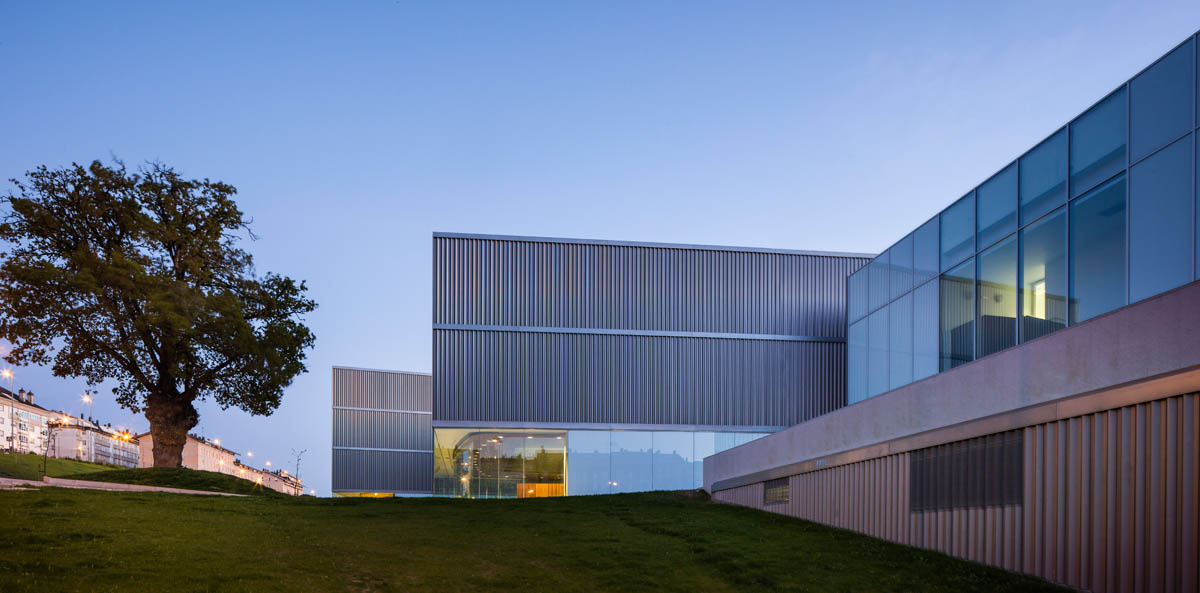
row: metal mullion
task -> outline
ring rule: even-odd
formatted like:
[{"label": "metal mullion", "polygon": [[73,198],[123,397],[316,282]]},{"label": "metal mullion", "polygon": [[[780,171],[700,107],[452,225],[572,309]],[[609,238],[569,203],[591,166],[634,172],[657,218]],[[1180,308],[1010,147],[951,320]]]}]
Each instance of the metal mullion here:
[{"label": "metal mullion", "polygon": [[1131,272],[1130,267],[1130,224],[1132,212],[1130,199],[1131,184],[1127,174],[1130,170],[1131,152],[1132,105],[1133,99],[1132,85],[1126,81],[1126,107],[1127,111],[1126,124],[1126,155],[1125,172],[1127,176],[1125,184],[1125,225],[1124,254],[1125,258],[1124,267],[1125,300],[1122,306],[1129,305]]}]

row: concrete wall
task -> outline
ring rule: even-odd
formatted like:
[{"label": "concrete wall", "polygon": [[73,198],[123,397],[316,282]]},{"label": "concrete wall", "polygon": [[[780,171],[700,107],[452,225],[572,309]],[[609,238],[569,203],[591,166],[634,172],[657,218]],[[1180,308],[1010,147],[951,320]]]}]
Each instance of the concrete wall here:
[{"label": "concrete wall", "polygon": [[[1051,402],[1063,402],[1072,397],[1108,389],[1114,398],[1139,397],[1141,402],[1200,389],[1200,377],[1187,371],[1200,369],[1200,283],[1193,283],[1030,342],[844,408],[705,459],[705,485],[710,490],[715,483],[941,428],[991,417]],[[994,421],[1018,429],[1027,419],[1009,415]],[[1005,430],[998,424],[994,429],[961,438]]]}]

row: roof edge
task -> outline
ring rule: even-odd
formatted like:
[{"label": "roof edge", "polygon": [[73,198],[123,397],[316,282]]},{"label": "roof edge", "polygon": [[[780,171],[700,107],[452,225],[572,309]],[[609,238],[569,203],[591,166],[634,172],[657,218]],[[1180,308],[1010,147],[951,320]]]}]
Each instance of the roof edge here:
[{"label": "roof edge", "polygon": [[433,232],[433,238],[475,239],[499,241],[593,245],[623,247],[639,247],[734,252],[762,253],[824,257],[857,258],[871,259],[879,254],[804,250],[694,244],[636,241],[527,236],[446,232]]}]

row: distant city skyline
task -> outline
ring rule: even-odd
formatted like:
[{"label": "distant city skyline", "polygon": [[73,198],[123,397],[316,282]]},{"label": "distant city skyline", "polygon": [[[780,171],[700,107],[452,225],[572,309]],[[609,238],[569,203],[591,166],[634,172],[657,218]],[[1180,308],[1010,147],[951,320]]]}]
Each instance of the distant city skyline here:
[{"label": "distant city skyline", "polygon": [[[260,239],[243,245],[256,256],[258,268],[306,280],[320,308],[308,320],[318,339],[305,375],[294,381],[276,415],[260,419],[204,402],[197,432],[291,471],[291,449],[308,449],[301,469],[306,486],[329,494],[331,366],[430,371],[431,234],[439,231],[725,245],[871,253],[885,249],[1200,27],[1200,6],[1193,2],[1142,4],[1075,2],[1056,5],[1022,2],[974,7],[950,3],[807,6],[796,4],[651,6],[627,4],[590,7],[467,5],[354,4],[302,9],[293,4],[173,6],[152,10],[130,6],[0,6],[0,73],[8,83],[0,105],[0,178],[19,177],[32,168],[117,157],[132,165],[156,158],[191,176],[231,182]],[[83,380],[54,378],[46,368],[15,368],[14,389],[33,390],[41,406],[87,415]],[[93,403],[96,418],[142,433],[145,418],[117,407],[103,385]]]}]

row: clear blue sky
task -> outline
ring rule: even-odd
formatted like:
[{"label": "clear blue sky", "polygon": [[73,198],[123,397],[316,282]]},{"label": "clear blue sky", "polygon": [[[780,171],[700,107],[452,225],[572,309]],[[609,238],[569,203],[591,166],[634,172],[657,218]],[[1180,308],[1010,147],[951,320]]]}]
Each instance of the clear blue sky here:
[{"label": "clear blue sky", "polygon": [[[306,482],[326,494],[329,487],[331,365],[430,370],[431,232],[455,231],[873,252],[882,250],[1200,27],[1200,2],[712,2],[648,2],[310,3],[76,3],[3,2],[0,11],[0,178],[15,177],[40,164],[56,167],[115,155],[131,163],[157,158],[190,175],[234,183],[261,240],[249,245],[261,268],[307,280],[321,308],[309,318],[318,344],[276,415],[263,419],[202,404],[201,428],[238,451],[255,450],[255,461],[288,462],[290,448],[308,448],[301,469]],[[43,404],[78,412],[83,381],[52,378],[45,369],[17,369],[18,386],[34,390]],[[102,394],[95,415],[139,430],[147,425]]]}]

